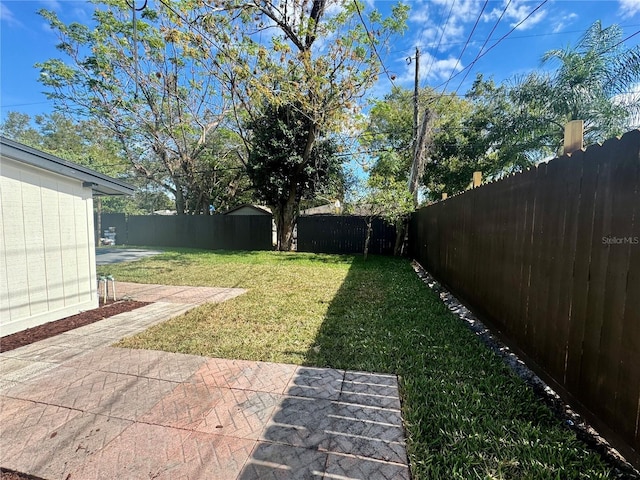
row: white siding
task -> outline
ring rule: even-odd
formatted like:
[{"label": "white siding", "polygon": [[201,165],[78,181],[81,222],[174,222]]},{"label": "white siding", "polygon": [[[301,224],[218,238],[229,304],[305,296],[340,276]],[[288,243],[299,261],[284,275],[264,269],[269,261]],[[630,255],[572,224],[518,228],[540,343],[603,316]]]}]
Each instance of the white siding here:
[{"label": "white siding", "polygon": [[55,174],[4,158],[1,158],[0,168],[0,334],[5,335],[96,307],[98,302],[95,285],[95,254],[93,242],[93,208],[91,188],[83,188],[80,181]]}]

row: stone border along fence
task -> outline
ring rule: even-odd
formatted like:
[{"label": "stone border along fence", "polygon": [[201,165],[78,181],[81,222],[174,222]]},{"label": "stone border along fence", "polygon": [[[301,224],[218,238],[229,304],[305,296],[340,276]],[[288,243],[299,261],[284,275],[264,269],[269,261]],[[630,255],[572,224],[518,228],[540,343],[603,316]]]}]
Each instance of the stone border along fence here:
[{"label": "stone border along fence", "polygon": [[507,344],[520,354],[540,376],[573,405],[636,467],[640,466],[640,129],[623,136],[553,160],[526,171],[463,193],[414,212],[410,228],[410,254],[496,331]]}]

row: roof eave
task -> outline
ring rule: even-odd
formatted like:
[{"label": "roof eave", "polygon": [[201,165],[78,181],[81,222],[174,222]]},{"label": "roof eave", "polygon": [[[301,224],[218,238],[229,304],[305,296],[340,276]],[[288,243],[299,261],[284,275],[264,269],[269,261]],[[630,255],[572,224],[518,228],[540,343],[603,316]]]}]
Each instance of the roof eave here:
[{"label": "roof eave", "polygon": [[83,166],[65,160],[50,154],[0,136],[2,155],[10,159],[24,163],[38,168],[82,181],[84,187],[91,187],[95,195],[131,195],[135,192],[136,187]]}]

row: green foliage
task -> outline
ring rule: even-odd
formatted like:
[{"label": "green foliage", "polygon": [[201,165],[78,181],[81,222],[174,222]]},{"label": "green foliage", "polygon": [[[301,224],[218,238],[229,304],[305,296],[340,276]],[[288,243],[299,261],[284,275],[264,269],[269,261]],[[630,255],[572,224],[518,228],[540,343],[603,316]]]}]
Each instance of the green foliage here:
[{"label": "green foliage", "polygon": [[297,216],[300,200],[313,198],[317,194],[327,193],[333,185],[341,183],[342,176],[341,161],[335,156],[336,150],[335,142],[329,138],[316,139],[317,133],[313,122],[299,104],[289,105],[266,104],[262,115],[247,123],[247,127],[251,134],[251,144],[247,164],[247,172],[260,199],[272,208],[278,232],[278,243],[279,249],[289,250],[291,230]]},{"label": "green foliage", "polygon": [[398,87],[393,87],[391,93],[387,94],[382,100],[375,101],[370,109],[367,127],[361,141],[363,146],[375,152],[375,162],[370,174],[392,178],[407,183],[413,157],[412,143],[413,139],[413,93],[406,89]]},{"label": "green foliage", "polygon": [[370,176],[367,182],[367,189],[365,194],[358,202],[359,208],[366,212],[366,216],[372,218],[376,217],[381,218],[391,225],[395,225],[404,220],[415,210],[412,196],[405,181],[400,181],[390,178],[375,174]]},{"label": "green foliage", "polygon": [[511,100],[520,109],[514,120],[523,129],[527,128],[539,143],[538,149],[553,153],[561,153],[565,124],[572,120],[585,120],[585,146],[622,134],[628,128],[630,119],[640,111],[640,104],[636,95],[628,95],[640,79],[640,45],[629,49],[622,44],[622,29],[615,24],[604,29],[599,21],[591,26],[576,45],[547,52],[542,59],[545,64],[556,64],[556,69],[550,73],[532,73],[517,83],[509,92]]},{"label": "green foliage", "polygon": [[271,206],[279,206],[285,204],[293,191],[296,199],[308,199],[319,193],[325,193],[330,186],[331,181],[338,182],[341,171],[340,161],[335,157],[336,149],[335,141],[328,139],[317,140],[309,157],[305,159],[305,151],[313,126],[310,120],[300,109],[299,105],[276,106],[271,104],[266,106],[263,115],[248,123],[248,128],[252,135],[252,145],[247,164],[249,176],[261,199]]},{"label": "green foliage", "polygon": [[389,176],[385,176],[375,173],[368,178],[364,195],[357,200],[354,205],[356,213],[365,217],[366,225],[366,234],[364,248],[364,260],[368,258],[369,246],[374,218],[380,218],[391,225],[395,225],[399,233],[394,251],[398,255],[400,236],[404,237],[402,233],[403,225],[415,208],[413,196],[409,189],[406,181],[398,180]]},{"label": "green foliage", "polygon": [[432,143],[431,160],[426,169],[424,182],[429,191],[429,197],[433,200],[439,199],[442,193],[454,194],[465,190],[471,181],[474,171],[481,171],[484,178],[495,178],[507,173],[518,171],[531,165],[540,158],[540,139],[533,135],[528,125],[521,123],[520,108],[510,100],[506,86],[496,86],[492,80],[486,80],[479,74],[472,87],[463,99],[444,97],[437,104],[436,109],[439,120]]},{"label": "green foliage", "polygon": [[58,47],[65,59],[51,59],[37,65],[41,72],[40,80],[48,89],[48,96],[56,101],[56,108],[81,116],[90,116],[112,132],[133,171],[174,197],[178,212],[208,213],[211,201],[221,204],[229,203],[242,186],[236,170],[243,165],[235,151],[243,147],[239,137],[232,138],[221,131],[228,122],[229,111],[226,98],[220,93],[223,89],[216,76],[215,59],[198,47],[204,39],[192,33],[185,21],[191,13],[179,10],[189,2],[175,3],[169,8],[160,3],[149,3],[137,20],[135,38],[130,6],[122,0],[95,1],[96,8],[91,25],[65,24],[53,12],[44,10],[40,12],[60,38]]},{"label": "green foliage", "polygon": [[40,133],[31,125],[31,118],[29,115],[13,111],[9,111],[7,115],[5,121],[0,124],[0,134],[10,139],[36,148],[40,142]]},{"label": "green foliage", "polygon": [[[429,108],[435,117],[431,130],[431,139],[427,151],[428,160],[422,182],[427,190],[427,197],[433,199],[439,198],[442,192],[455,193],[464,190],[471,180],[474,171],[480,170],[487,176],[496,175],[504,171],[509,171],[529,163],[527,159],[505,141],[511,137],[505,134],[511,108],[507,98],[505,89],[479,77],[467,99],[438,95],[428,88],[420,92],[419,103],[422,110]],[[384,99],[374,103],[369,116],[369,125],[362,141],[368,147],[377,152],[371,174],[407,182],[413,158],[413,92],[395,87]]]}]

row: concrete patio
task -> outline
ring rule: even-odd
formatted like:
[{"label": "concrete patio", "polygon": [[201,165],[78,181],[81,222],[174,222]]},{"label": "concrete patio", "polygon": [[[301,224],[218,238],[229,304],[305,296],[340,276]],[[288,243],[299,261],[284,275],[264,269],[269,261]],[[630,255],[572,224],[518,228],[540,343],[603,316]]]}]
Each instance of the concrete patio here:
[{"label": "concrete patio", "polygon": [[207,301],[220,301],[243,293],[234,289],[193,289],[186,287],[139,287],[117,283],[118,294],[157,303],[95,323],[22,348],[0,354],[0,466],[47,479],[219,479],[223,480],[276,479],[410,479],[396,376],[260,362],[220,359],[155,351],[112,348],[109,344]]}]

